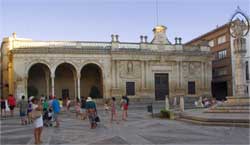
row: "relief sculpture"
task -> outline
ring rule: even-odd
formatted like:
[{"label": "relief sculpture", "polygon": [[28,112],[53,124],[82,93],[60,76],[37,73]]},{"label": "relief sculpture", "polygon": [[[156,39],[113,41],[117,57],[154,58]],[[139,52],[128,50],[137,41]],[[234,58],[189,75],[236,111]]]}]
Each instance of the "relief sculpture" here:
[{"label": "relief sculpture", "polygon": [[140,78],[141,71],[141,67],[140,62],[126,61],[122,61],[121,60],[120,65],[119,69],[120,67],[119,73],[121,78],[129,79],[133,79]]}]

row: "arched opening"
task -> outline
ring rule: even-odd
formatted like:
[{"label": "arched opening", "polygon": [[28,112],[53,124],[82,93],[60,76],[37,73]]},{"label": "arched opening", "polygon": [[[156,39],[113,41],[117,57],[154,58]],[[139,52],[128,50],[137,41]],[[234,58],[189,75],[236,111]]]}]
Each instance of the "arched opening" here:
[{"label": "arched opening", "polygon": [[100,67],[98,65],[94,64],[91,63],[84,66],[81,71],[81,78],[80,83],[81,83],[80,87],[81,95],[82,96],[88,97],[89,96],[96,99],[99,98],[103,98],[103,82],[102,71]]},{"label": "arched opening", "polygon": [[74,99],[75,98],[77,94],[76,79],[76,71],[75,67],[71,64],[67,63],[63,63],[58,66],[57,67],[55,71],[55,96],[56,96],[63,99],[63,100],[67,98],[68,96],[70,99]]},{"label": "arched opening", "polygon": [[50,76],[50,70],[47,65],[40,63],[36,63],[29,69],[28,74],[28,96],[40,96],[44,95],[49,96],[51,89]]}]

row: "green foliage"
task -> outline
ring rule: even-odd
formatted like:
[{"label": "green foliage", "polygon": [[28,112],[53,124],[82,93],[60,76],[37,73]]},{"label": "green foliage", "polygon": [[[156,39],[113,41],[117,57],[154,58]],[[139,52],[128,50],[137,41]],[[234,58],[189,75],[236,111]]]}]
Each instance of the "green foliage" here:
[{"label": "green foliage", "polygon": [[163,109],[160,111],[160,117],[162,118],[173,119],[174,117],[174,113],[169,110]]},{"label": "green foliage", "polygon": [[92,85],[91,90],[89,96],[92,98],[101,98],[100,92],[98,88],[99,87],[93,86]]}]

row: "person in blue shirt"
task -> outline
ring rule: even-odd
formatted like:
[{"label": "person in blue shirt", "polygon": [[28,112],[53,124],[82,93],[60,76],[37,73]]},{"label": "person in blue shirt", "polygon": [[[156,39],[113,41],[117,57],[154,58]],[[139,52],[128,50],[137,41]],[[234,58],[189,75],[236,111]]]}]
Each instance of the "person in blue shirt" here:
[{"label": "person in blue shirt", "polygon": [[60,125],[59,120],[59,116],[58,118],[60,111],[60,104],[57,98],[54,96],[54,98],[52,102],[52,106],[54,118],[56,122],[56,126],[54,127],[59,127]]}]

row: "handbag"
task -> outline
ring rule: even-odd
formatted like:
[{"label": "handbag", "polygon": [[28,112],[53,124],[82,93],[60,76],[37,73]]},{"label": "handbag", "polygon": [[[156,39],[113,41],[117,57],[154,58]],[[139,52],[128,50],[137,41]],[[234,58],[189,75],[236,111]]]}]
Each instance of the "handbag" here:
[{"label": "handbag", "polygon": [[38,118],[42,115],[41,111],[38,111],[34,109],[35,110],[32,110],[31,114],[31,118],[34,120]]},{"label": "handbag", "polygon": [[95,122],[100,122],[100,120],[99,116],[96,116],[95,118]]}]

